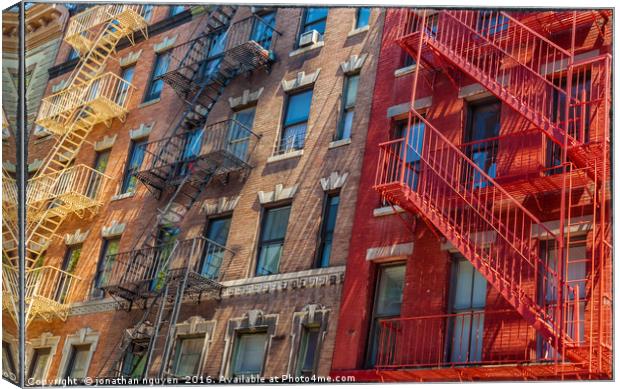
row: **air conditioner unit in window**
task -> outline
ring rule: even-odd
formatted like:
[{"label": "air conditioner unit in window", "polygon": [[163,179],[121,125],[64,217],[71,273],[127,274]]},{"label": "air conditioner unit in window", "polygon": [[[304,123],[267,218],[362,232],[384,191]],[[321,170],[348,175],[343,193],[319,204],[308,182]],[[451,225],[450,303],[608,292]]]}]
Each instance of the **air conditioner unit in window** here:
[{"label": "air conditioner unit in window", "polygon": [[318,43],[320,39],[320,34],[319,32],[315,30],[311,30],[301,34],[299,41],[299,47],[304,47],[312,45]]}]

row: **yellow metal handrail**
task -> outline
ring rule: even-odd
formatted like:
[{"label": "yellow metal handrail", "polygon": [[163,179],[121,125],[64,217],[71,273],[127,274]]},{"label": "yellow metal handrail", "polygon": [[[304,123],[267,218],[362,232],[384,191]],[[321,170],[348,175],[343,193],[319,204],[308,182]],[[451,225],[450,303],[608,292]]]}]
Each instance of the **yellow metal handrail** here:
[{"label": "yellow metal handrail", "polygon": [[70,304],[76,302],[83,300],[83,296],[80,295],[83,279],[71,273],[53,266],[43,266],[26,272],[25,296],[26,308],[26,320],[28,324],[32,319],[38,315],[42,317],[46,320],[50,320],[54,316],[66,319],[70,309]]},{"label": "yellow metal handrail", "polygon": [[[75,206],[84,206],[86,202],[94,202],[98,204],[102,190],[110,178],[110,177],[86,165],[81,164],[53,173],[44,175],[34,178],[28,182],[27,191],[27,204],[30,206],[42,202],[55,199],[59,199],[64,200]],[[69,195],[72,199],[66,199]]]},{"label": "yellow metal handrail", "polygon": [[69,129],[68,122],[72,114],[78,107],[89,106],[93,108],[97,122],[104,121],[127,113],[128,102],[135,87],[130,83],[112,72],[108,72],[92,79],[86,86],[73,86],[43,99],[40,108],[37,123],[51,132],[60,135],[64,134]]},{"label": "yellow metal handrail", "polygon": [[109,4],[105,5],[100,5],[89,8],[77,14],[70,20],[65,37],[66,42],[79,51],[83,51],[89,48],[96,33],[93,29],[112,20],[127,17],[131,18],[139,24],[143,24],[142,29],[147,25],[144,19],[147,9],[144,4]]}]

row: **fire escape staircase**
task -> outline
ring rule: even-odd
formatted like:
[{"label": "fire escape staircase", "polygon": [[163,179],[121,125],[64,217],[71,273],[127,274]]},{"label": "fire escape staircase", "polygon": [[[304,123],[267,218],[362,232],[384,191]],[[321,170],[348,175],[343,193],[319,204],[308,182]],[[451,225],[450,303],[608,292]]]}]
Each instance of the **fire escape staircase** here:
[{"label": "fire escape staircase", "polygon": [[[385,199],[411,212],[419,213],[444,235],[453,246],[458,249],[519,314],[553,347],[573,362],[586,366],[588,362],[587,351],[576,335],[568,329],[574,325],[566,315],[569,310],[578,311],[576,303],[565,296],[576,293],[555,270],[540,258],[537,242],[540,237],[549,238],[559,247],[561,239],[546,228],[540,221],[419,113],[411,107],[408,133],[405,138],[381,144],[375,188]],[[552,115],[553,95],[564,95],[564,101],[570,102],[567,112],[576,110],[588,105],[600,115],[606,115],[608,100],[606,67],[610,60],[604,56],[578,64],[574,63],[571,54],[535,33],[503,12],[488,12],[483,22],[476,11],[454,11],[439,12],[423,21],[412,11],[407,17],[416,16],[400,24],[411,30],[398,41],[414,58],[430,63],[426,49],[452,64],[478,82],[541,130],[552,140],[562,146],[566,143],[574,163],[586,168],[591,177],[599,163],[588,165],[584,156],[584,137],[575,136],[580,125],[557,119]],[[549,74],[570,70],[584,75],[595,67],[602,70],[603,86],[590,100],[570,96],[570,88],[562,89],[562,85],[547,78]],[[557,291],[559,302],[555,308],[542,303],[536,291],[539,284]],[[549,53],[541,63],[525,56],[533,51],[540,54]],[[605,143],[609,139],[597,139]],[[600,364],[594,368],[606,368]]]},{"label": "fire escape staircase", "polygon": [[[578,78],[595,73],[602,80],[608,79],[609,56],[605,55],[579,61],[568,51],[552,42],[505,12],[499,11],[474,11],[444,10],[428,17],[422,29],[420,19],[408,23],[414,31],[399,40],[400,45],[416,59],[420,38],[424,47],[428,47],[443,61],[448,62],[475,80],[534,125],[560,146],[567,144],[569,157],[579,169],[585,166],[592,175],[595,163],[602,163],[593,159],[590,149],[610,140],[599,134],[590,134],[590,140],[586,139],[584,124],[577,121],[588,120],[587,116],[596,110],[603,110],[609,99],[607,82],[596,83],[604,87],[589,91],[589,95],[573,96],[570,88],[558,79],[551,79],[552,75],[569,73]],[[566,111],[574,119],[564,120]],[[554,107],[554,102],[569,102],[567,106],[561,103]]]},{"label": "fire escape staircase", "polygon": [[[144,242],[157,242],[159,227],[178,230],[184,218],[206,187],[216,178],[226,183],[232,173],[246,174],[251,167],[249,159],[260,137],[242,124],[232,119],[206,125],[207,116],[231,80],[240,74],[268,66],[273,59],[272,53],[260,45],[266,42],[272,43],[272,34],[277,32],[268,25],[269,38],[258,42],[249,38],[255,23],[265,23],[255,15],[230,25],[237,8],[233,6],[217,6],[207,16],[207,31],[198,38],[173,48],[171,57],[177,64],[161,77],[188,105],[168,137],[145,144],[142,169],[133,173],[158,199],[164,196],[165,206],[158,211],[152,228],[144,232],[143,248],[108,258],[110,276],[101,288],[122,304],[129,302],[128,309],[137,301],[144,301],[146,310],[137,327],[148,325],[148,330],[141,330],[140,334],[147,334],[148,341],[147,366],[155,355],[160,355],[158,376],[167,376],[174,330],[184,296],[209,296],[218,298],[222,287],[219,281],[234,253],[225,247],[201,237],[173,243],[174,248],[150,247]],[[134,336],[127,333],[99,373],[105,376],[124,375],[122,364]],[[227,35],[226,49],[215,56],[209,57],[210,48],[222,33]],[[205,274],[205,258],[215,262]],[[206,70],[213,61],[217,64],[211,71]]]},{"label": "fire escape staircase", "polygon": [[[28,325],[37,316],[49,321],[56,316],[65,321],[71,303],[78,300],[82,285],[80,278],[63,270],[43,263],[43,254],[65,218],[73,213],[81,217],[89,213],[95,213],[102,204],[100,197],[108,177],[85,165],[71,166],[71,162],[94,126],[100,123],[108,124],[115,118],[124,116],[127,112],[127,102],[133,86],[112,73],[102,73],[118,42],[125,37],[132,41],[134,32],[139,30],[146,34],[146,22],[142,16],[144,12],[144,5],[102,5],[89,8],[71,19],[64,39],[80,52],[81,60],[68,79],[68,85],[64,90],[43,99],[36,123],[56,137],[56,143],[45,158],[42,166],[28,182],[26,200],[26,283],[25,287],[26,321]],[[15,267],[17,263],[17,250],[4,251],[3,266]],[[17,241],[12,235],[9,243],[16,247]],[[16,284],[6,288],[16,289]]]}]

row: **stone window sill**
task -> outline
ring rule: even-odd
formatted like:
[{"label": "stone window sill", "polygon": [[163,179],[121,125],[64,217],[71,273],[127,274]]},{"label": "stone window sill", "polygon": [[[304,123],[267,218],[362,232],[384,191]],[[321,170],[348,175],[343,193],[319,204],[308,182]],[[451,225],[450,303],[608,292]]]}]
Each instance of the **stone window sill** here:
[{"label": "stone window sill", "polygon": [[324,41],[320,41],[315,44],[305,47],[297,49],[289,53],[289,57],[293,57],[322,47],[324,46]]},{"label": "stone window sill", "polygon": [[157,103],[160,102],[161,98],[156,98],[142,103],[137,107],[139,108],[143,108]]},{"label": "stone window sill", "polygon": [[416,65],[414,64],[409,66],[401,68],[400,68],[394,71],[394,76],[396,77],[400,77],[411,73],[415,71],[416,67]]},{"label": "stone window sill", "polygon": [[135,193],[135,191],[131,191],[133,192],[130,192],[119,194],[112,196],[110,201],[116,201],[128,198],[134,197]]},{"label": "stone window sill", "polygon": [[289,159],[300,157],[303,155],[303,149],[299,150],[297,150],[283,154],[270,156],[267,161],[267,163],[271,163]]},{"label": "stone window sill", "polygon": [[369,30],[369,25],[368,25],[355,29],[351,30],[347,35],[347,37],[350,37],[359,34],[363,33]]},{"label": "stone window sill", "polygon": [[376,217],[386,216],[404,212],[404,211],[400,206],[396,205],[394,208],[391,206],[387,206],[373,209],[373,216]]},{"label": "stone window sill", "polygon": [[351,138],[345,138],[347,139],[342,139],[330,142],[328,148],[331,149],[336,148],[347,145],[351,144]]}]

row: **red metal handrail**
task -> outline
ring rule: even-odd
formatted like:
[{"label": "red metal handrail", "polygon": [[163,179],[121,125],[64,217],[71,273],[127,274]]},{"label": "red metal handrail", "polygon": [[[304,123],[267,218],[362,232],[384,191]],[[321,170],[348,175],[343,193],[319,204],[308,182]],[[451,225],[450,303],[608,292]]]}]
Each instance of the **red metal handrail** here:
[{"label": "red metal handrail", "polygon": [[[409,145],[404,145],[404,139],[381,143],[375,187],[380,193],[407,209],[410,201],[426,215],[463,254],[467,256],[481,273],[493,281],[497,289],[517,308],[527,315],[531,309],[535,312],[530,324],[538,323],[548,337],[564,337],[563,331],[552,312],[538,305],[534,285],[564,285],[559,275],[538,256],[537,239],[542,235],[557,241],[557,236],[542,224],[540,220],[502,188],[482,169],[473,162],[417,112],[412,109],[410,123],[413,134],[408,135]],[[539,235],[532,235],[533,226],[538,227]],[[390,192],[395,185],[398,193]],[[494,241],[489,246],[489,239]]]}]

